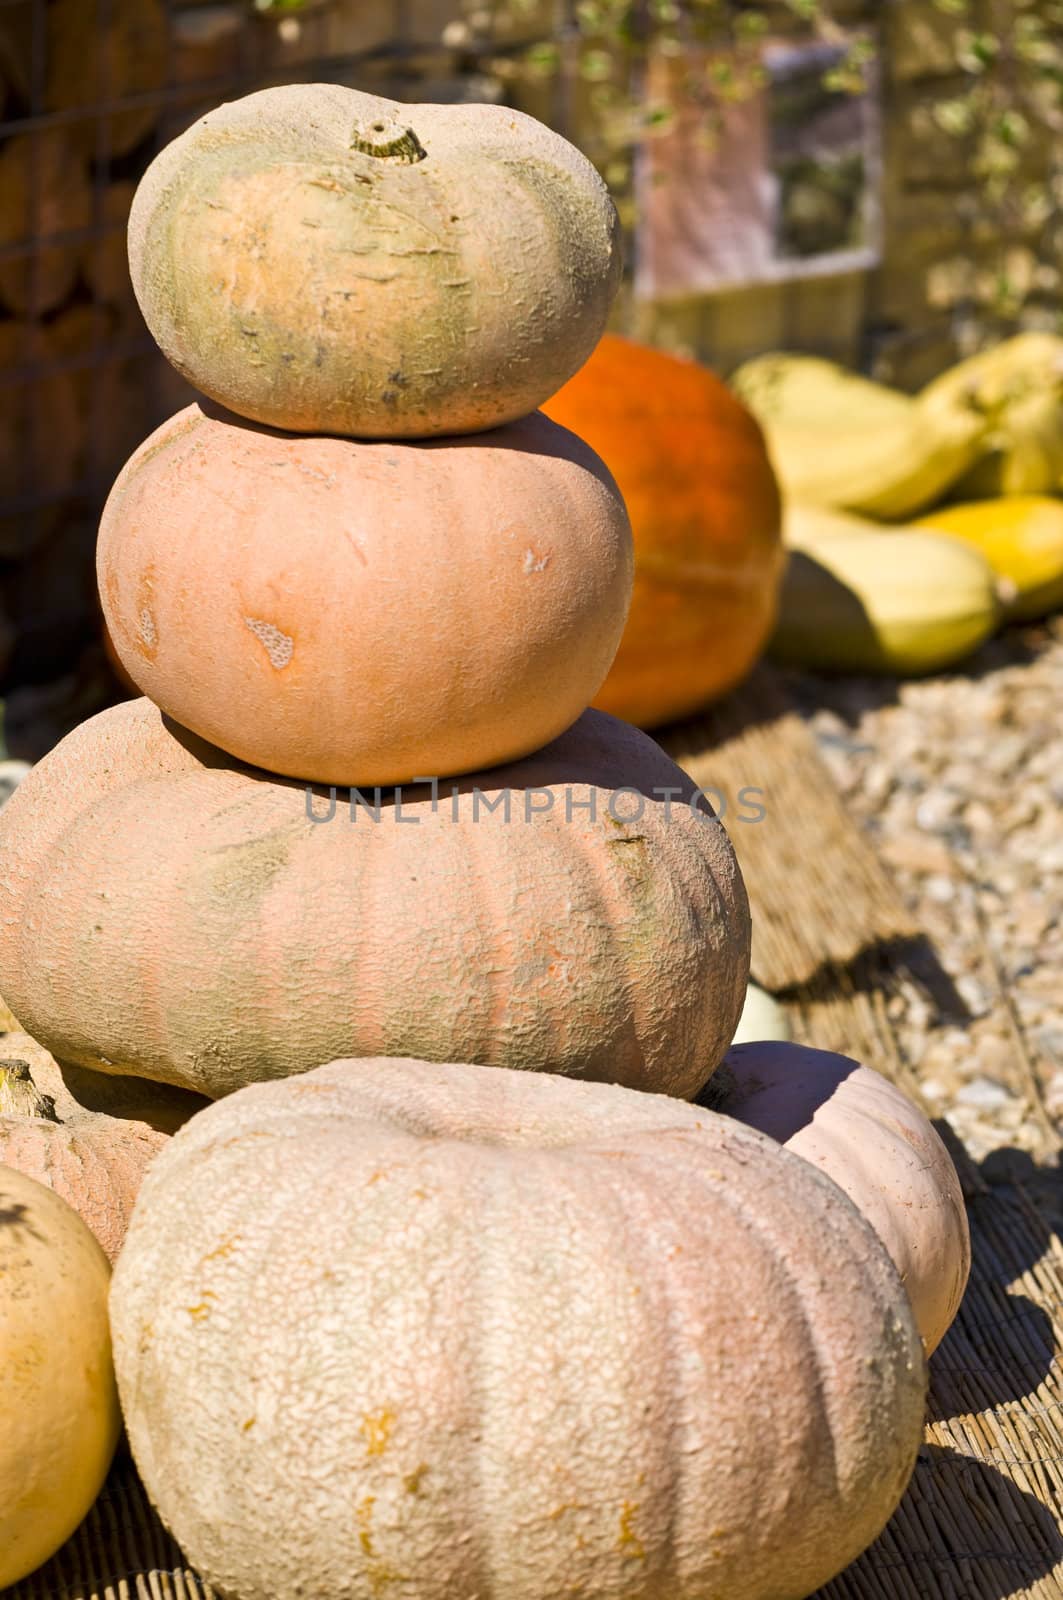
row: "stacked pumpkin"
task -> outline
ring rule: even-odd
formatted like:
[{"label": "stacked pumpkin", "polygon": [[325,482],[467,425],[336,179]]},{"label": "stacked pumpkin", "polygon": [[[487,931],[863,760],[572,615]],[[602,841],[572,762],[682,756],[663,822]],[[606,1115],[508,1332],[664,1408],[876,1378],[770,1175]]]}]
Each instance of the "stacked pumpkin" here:
[{"label": "stacked pumpkin", "polygon": [[601,686],[621,634],[632,582],[630,526],[611,475],[584,442],[533,410],[569,377],[598,339],[619,274],[615,215],[599,178],[569,145],[526,117],[495,107],[406,107],[321,84],[271,90],[210,113],[162,153],[139,189],[129,228],[134,286],[167,356],[211,398],[173,417],[135,453],[115,484],[99,533],[100,592],[118,656],[146,696],[83,724],[31,773],[0,817],[0,980],[15,1013],[99,1116],[130,1119],[156,1092],[213,1099],[154,1156],[119,1255],[110,1303],[119,1391],[134,1456],[158,1509],[207,1580],[238,1600],[483,1594],[749,1600],[806,1595],[864,1549],[897,1505],[920,1443],[924,1352],[902,1277],[950,1284],[920,1324],[930,1344],[954,1309],[967,1244],[947,1156],[933,1183],[933,1131],[908,1107],[917,1140],[885,1137],[896,1107],[860,1106],[877,1128],[878,1213],[842,1140],[797,1152],[795,1133],[833,1105],[846,1077],[789,1057],[790,1118],[760,1132],[772,1086],[717,1074],[746,996],[749,908],[730,842],[688,778],[642,733],[586,706]]}]

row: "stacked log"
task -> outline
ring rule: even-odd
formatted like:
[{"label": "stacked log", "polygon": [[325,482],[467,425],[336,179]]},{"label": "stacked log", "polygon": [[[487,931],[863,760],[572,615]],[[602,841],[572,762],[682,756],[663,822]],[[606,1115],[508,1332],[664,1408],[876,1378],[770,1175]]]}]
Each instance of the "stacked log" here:
[{"label": "stacked log", "polygon": [[[132,289],[126,254],[126,224],[138,174],[157,146],[219,102],[241,79],[309,75],[318,56],[387,50],[399,27],[394,0],[309,0],[298,18],[257,17],[248,0],[93,0],[28,0],[0,7],[0,118],[15,130],[0,142],[0,562],[18,563],[6,576],[42,569],[78,517],[93,517],[93,497],[102,492],[141,439],[159,422],[196,398],[189,385],[154,352],[136,353],[145,331]],[[444,26],[461,9],[459,0],[412,0],[405,13],[407,40],[423,50],[440,50]],[[0,618],[0,675],[10,643]],[[33,119],[32,131],[18,132],[21,118]]]},{"label": "stacked log", "polygon": [[[140,96],[158,96],[166,85],[169,48],[167,15],[158,0],[53,0],[48,11],[48,47],[46,101],[47,110],[85,109],[85,118],[73,125],[75,141],[90,157],[99,153],[96,107]],[[118,111],[104,119],[107,153],[111,157],[127,154],[151,133],[159,118],[160,103],[153,98],[142,105]]]},{"label": "stacked log", "polygon": [[56,128],[15,136],[0,148],[0,246],[25,246],[25,251],[11,256],[0,255],[0,303],[18,315],[40,316],[59,306],[70,294],[78,274],[79,242],[49,244],[42,241],[88,228],[92,217],[92,192],[87,163],[64,129]]},{"label": "stacked log", "polygon": [[115,315],[117,335],[122,338],[146,335],[136,302],[129,273],[126,238],[127,219],[136,185],[133,181],[115,180],[103,191],[95,221],[94,237],[86,242],[79,253],[80,276],[95,302],[108,308]]},{"label": "stacked log", "polygon": [[[15,382],[0,382],[0,507],[45,490],[56,498],[40,508],[0,515],[0,560],[19,558],[53,533],[62,512],[61,497],[75,491],[84,459],[85,419],[75,375],[69,371],[57,371]],[[0,372],[6,375],[22,367],[28,368],[56,360],[55,334],[40,324],[14,319],[0,322]]]}]

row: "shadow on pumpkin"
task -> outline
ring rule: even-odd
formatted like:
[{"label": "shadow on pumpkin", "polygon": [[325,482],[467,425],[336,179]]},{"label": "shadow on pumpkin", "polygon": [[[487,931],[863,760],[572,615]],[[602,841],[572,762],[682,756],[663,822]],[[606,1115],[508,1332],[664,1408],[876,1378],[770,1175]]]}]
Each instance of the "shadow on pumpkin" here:
[{"label": "shadow on pumpkin", "polygon": [[204,1096],[160,1082],[148,1081],[127,1073],[110,1074],[60,1061],[59,1069],[68,1093],[82,1110],[141,1122],[162,1133],[173,1134],[198,1111],[212,1103]]},{"label": "shadow on pumpkin", "polygon": [[305,434],[288,431],[256,422],[228,410],[219,403],[202,395],[196,395],[193,404],[209,420],[283,441],[312,440],[331,438],[385,452],[415,447],[419,451],[440,449],[465,451],[488,448],[493,450],[510,449],[531,455],[560,456],[581,462],[608,482],[611,476],[601,459],[578,434],[551,419],[542,411],[535,411],[494,428],[475,433],[401,437],[357,438],[340,434]]},{"label": "shadow on pumpkin", "polygon": [[[609,814],[618,825],[639,820],[636,796],[657,804],[666,823],[690,806],[709,819],[716,817],[711,804],[648,736],[631,726],[592,709],[585,712],[572,726],[547,745],[519,759],[487,769],[437,778],[439,792],[434,795],[431,780],[362,789],[314,784],[248,766],[209,745],[164,715],[165,729],[204,766],[234,770],[275,787],[291,789],[298,798],[299,809],[312,806],[316,821],[331,821],[330,808],[335,801],[335,816],[342,816],[349,804],[361,812],[380,810],[385,819],[419,805],[448,813],[454,797],[494,795],[509,790],[513,796],[552,788],[558,794],[589,788],[626,795]],[[551,809],[550,805],[514,801],[503,820],[528,820],[529,814]],[[575,797],[558,811],[578,826],[585,812],[583,802]],[[472,814],[489,823],[497,809],[484,803],[481,812],[473,805]],[[604,801],[595,810],[596,817],[612,802]]]}]

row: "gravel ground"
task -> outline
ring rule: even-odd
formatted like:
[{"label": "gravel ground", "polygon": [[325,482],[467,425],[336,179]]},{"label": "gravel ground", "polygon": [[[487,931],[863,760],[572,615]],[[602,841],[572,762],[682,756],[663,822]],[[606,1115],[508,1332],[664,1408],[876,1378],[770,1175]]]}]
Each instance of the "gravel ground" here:
[{"label": "gravel ground", "polygon": [[788,682],[851,812],[891,867],[905,899],[955,986],[957,1004],[942,1009],[915,984],[905,984],[893,1003],[897,1032],[932,1107],[949,1120],[977,1161],[1008,1148],[1047,1159],[1058,1155],[1063,1124],[1063,617],[1041,626],[1007,630],[952,675],[912,682],[787,674]]}]

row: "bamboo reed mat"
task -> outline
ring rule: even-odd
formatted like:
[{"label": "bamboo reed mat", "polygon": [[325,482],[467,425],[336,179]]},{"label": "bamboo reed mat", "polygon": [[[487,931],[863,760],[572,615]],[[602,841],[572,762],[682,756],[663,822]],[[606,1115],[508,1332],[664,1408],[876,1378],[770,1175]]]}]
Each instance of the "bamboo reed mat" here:
[{"label": "bamboo reed mat", "polygon": [[[741,689],[696,719],[657,735],[659,741],[705,790],[733,840],[754,909],[752,972],[757,981],[774,992],[809,980],[823,966],[844,966],[868,946],[917,934],[886,870],[848,819],[840,797],[807,729],[789,704],[769,667],[761,667]],[[757,806],[765,811],[761,821],[748,820]]]},{"label": "bamboo reed mat", "polygon": [[[978,1169],[940,1121],[959,1168],[968,1200],[973,1246],[972,1280],[956,1323],[931,1361],[931,1398],[924,1444],[909,1491],[884,1534],[854,1565],[820,1592],[816,1600],[1063,1600],[1063,1376],[1057,1359],[1063,1325],[1063,1251],[1057,1227],[1063,1204],[1056,1146],[1048,1135],[1040,1163],[1016,1152],[999,1152]],[[766,986],[784,991],[799,1038],[861,1058],[920,1099],[919,1081],[903,1057],[889,1019],[887,1000],[898,981],[916,979],[942,1007],[950,1004],[950,985],[904,912],[888,876],[845,812],[804,728],[766,671],[721,707],[663,738],[702,784],[720,787],[733,805],[741,787],[760,787],[767,813],[762,823],[731,825],[755,911],[755,973]],[[153,1514],[128,1458],[122,1457],[87,1521],[50,1564],[5,1593],[4,1600],[214,1600],[214,1592],[194,1576]]]}]

